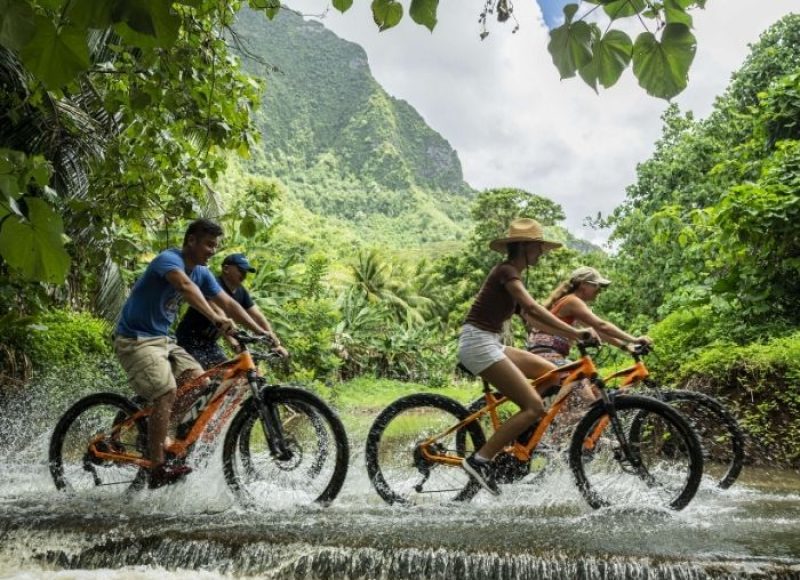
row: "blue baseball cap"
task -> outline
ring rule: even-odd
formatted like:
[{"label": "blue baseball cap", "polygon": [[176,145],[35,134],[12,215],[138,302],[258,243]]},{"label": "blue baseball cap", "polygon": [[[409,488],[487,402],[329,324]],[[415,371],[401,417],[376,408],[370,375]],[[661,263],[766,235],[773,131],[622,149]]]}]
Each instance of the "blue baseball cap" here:
[{"label": "blue baseball cap", "polygon": [[229,255],[223,260],[222,265],[234,265],[243,271],[255,273],[256,269],[252,267],[252,266],[244,255],[244,254],[239,253]]}]

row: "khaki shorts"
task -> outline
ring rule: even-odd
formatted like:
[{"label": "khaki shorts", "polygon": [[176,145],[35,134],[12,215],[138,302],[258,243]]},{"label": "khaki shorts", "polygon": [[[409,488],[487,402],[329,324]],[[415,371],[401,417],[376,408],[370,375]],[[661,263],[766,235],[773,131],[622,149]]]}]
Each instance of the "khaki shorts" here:
[{"label": "khaki shorts", "polygon": [[176,378],[190,370],[204,371],[199,363],[173,341],[167,337],[143,338],[134,339],[121,337],[115,337],[114,346],[118,359],[128,376],[130,386],[138,394],[152,401],[176,389]]}]

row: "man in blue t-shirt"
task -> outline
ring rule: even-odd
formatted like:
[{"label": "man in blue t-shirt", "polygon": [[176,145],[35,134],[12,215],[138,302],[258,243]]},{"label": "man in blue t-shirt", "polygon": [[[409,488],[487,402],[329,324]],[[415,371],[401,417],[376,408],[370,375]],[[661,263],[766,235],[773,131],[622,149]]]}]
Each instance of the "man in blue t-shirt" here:
[{"label": "man in blue t-shirt", "polygon": [[224,292],[206,266],[210,258],[214,255],[223,232],[219,225],[207,219],[198,219],[191,223],[186,231],[181,249],[171,248],[156,256],[135,284],[125,304],[115,331],[115,351],[134,391],[153,403],[153,410],[148,422],[148,454],[153,466],[149,474],[149,487],[159,487],[177,480],[192,470],[186,465],[167,465],[164,460],[164,447],[178,383],[195,377],[203,372],[203,368],[168,336],[168,330],[176,317],[181,301],[185,300],[210,320],[221,333],[230,333],[235,326],[230,317],[258,333],[263,333],[262,329],[237,302]]},{"label": "man in blue t-shirt", "polygon": [[[176,330],[177,343],[206,369],[210,368],[223,362],[228,358],[218,343],[219,332],[212,322],[196,309],[190,307],[183,316]],[[248,273],[255,273],[256,270],[242,253],[229,254],[223,261],[220,275],[216,280],[225,291],[261,326],[263,333],[272,340],[275,351],[282,356],[288,356],[264,315],[253,301],[248,291],[242,284]]]}]

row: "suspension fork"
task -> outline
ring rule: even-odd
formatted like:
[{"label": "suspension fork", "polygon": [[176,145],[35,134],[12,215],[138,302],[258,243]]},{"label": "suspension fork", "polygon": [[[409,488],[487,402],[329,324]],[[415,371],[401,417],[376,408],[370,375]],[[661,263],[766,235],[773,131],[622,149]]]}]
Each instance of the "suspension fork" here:
[{"label": "suspension fork", "polygon": [[630,446],[617,412],[614,400],[614,396],[609,395],[604,383],[600,378],[594,378],[591,383],[599,390],[601,399],[616,439],[620,446],[622,456],[618,459],[625,459],[643,478],[646,474],[642,473],[643,466],[637,453],[634,453]]},{"label": "suspension fork", "polygon": [[274,405],[266,403],[261,396],[260,381],[256,371],[250,369],[247,373],[247,379],[256,405],[263,430],[271,455],[279,460],[284,461],[290,459],[292,455],[286,444],[281,428],[280,418],[277,409]]}]

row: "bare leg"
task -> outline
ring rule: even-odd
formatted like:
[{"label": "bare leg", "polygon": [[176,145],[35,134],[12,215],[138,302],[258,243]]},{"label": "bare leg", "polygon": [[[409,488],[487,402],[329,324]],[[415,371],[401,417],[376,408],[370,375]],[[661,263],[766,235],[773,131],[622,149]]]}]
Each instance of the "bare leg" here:
[{"label": "bare leg", "polygon": [[176,397],[176,391],[172,390],[155,400],[153,404],[153,410],[148,422],[148,435],[149,441],[148,448],[150,459],[156,465],[161,465],[164,461],[164,443],[167,436],[172,408]]},{"label": "bare leg", "polygon": [[526,374],[536,377],[556,368],[554,365],[537,356],[518,349],[507,348],[505,352],[508,358],[499,361],[480,373],[482,377],[519,406],[521,410],[501,425],[478,452],[481,456],[491,459],[507,444],[544,415],[544,405],[540,395],[530,384]]},{"label": "bare leg", "polygon": [[[505,352],[506,356],[520,369],[527,379],[535,379],[557,368],[553,363],[533,353],[515,348],[511,347],[506,347]],[[559,384],[560,379],[559,375],[555,374],[547,381],[535,387],[541,396],[553,386]]]}]

